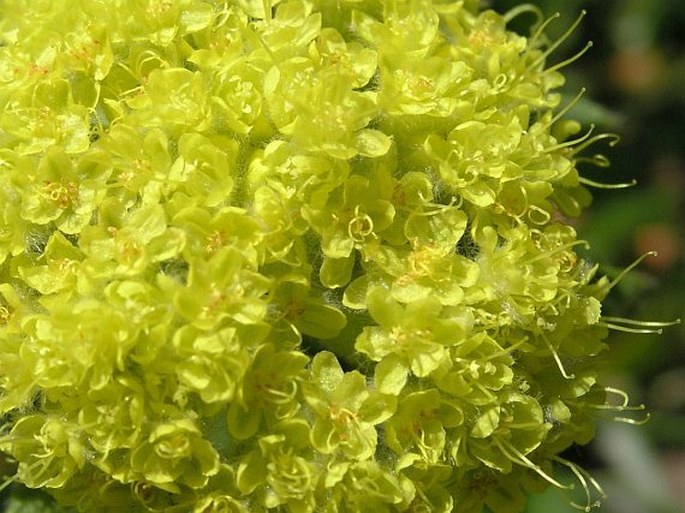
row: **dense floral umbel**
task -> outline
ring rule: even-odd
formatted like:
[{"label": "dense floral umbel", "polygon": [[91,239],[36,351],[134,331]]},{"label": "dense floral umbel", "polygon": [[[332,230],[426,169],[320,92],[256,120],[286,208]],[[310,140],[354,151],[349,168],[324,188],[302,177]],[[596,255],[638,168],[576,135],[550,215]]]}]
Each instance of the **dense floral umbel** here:
[{"label": "dense floral umbel", "polygon": [[557,116],[562,74],[546,65],[550,44],[539,29],[526,38],[507,30],[508,17],[479,9],[474,1],[408,0],[170,0],[6,0],[0,4],[0,413],[6,418],[0,448],[17,461],[16,480],[87,512],[157,511],[207,513],[479,512],[485,503],[495,512],[521,511],[526,491],[552,483],[559,452],[593,437],[592,413],[604,403],[604,389],[595,382],[596,355],[604,349],[600,302],[612,286],[576,254],[577,235],[567,221],[589,202],[575,166],[577,126]]}]

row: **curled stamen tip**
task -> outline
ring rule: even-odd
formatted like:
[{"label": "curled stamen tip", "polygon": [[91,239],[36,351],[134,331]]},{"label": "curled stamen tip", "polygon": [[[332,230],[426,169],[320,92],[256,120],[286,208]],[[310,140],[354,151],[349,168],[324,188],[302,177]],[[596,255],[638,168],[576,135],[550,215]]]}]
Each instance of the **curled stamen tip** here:
[{"label": "curled stamen tip", "polygon": [[623,417],[617,416],[612,418],[615,422],[619,422],[630,425],[635,426],[642,426],[647,424],[651,419],[651,414],[648,412],[646,412],[643,419],[635,419],[627,417]]},{"label": "curled stamen tip", "polygon": [[600,506],[596,503],[585,505],[581,505],[577,503],[571,501],[570,506],[574,509],[584,513],[591,513],[592,510]]},{"label": "curled stamen tip", "polygon": [[632,179],[631,181],[625,183],[617,184],[613,185],[614,188],[628,188],[637,185],[637,181],[636,179]]}]

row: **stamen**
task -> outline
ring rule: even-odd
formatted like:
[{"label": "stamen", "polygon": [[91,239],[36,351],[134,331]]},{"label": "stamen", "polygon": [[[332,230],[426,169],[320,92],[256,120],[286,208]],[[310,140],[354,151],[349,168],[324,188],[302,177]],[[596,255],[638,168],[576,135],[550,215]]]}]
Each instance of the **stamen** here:
[{"label": "stamen", "polygon": [[543,19],[544,16],[542,10],[536,6],[531,4],[525,4],[514,7],[502,16],[506,24],[510,23],[510,22],[521,14],[530,13],[534,14],[539,22]]},{"label": "stamen", "polygon": [[[584,490],[586,498],[586,503],[584,507],[574,502],[571,502],[571,506],[587,513],[591,511],[594,508],[600,507],[603,500],[606,500],[607,496],[599,483],[588,472],[577,465],[559,456],[555,456],[552,460],[568,468],[576,477],[581,484]],[[597,499],[593,501],[590,485],[601,496]]]},{"label": "stamen", "polygon": [[585,240],[576,240],[561,245],[549,251],[546,251],[529,259],[523,261],[523,263],[527,265],[546,258],[557,253],[559,253],[575,246],[582,245],[586,250],[590,248],[590,244]]},{"label": "stamen", "polygon": [[129,73],[129,75],[137,81],[139,78],[131,69],[128,65],[122,62],[117,62],[116,65],[122,68]]},{"label": "stamen", "polygon": [[621,323],[638,326],[655,327],[669,327],[681,324],[681,319],[677,319],[673,321],[643,321],[632,319],[617,317],[603,316],[602,320],[608,321],[614,323],[618,322]]},{"label": "stamen", "polygon": [[643,260],[649,256],[657,256],[657,251],[650,251],[645,253],[639,257],[625,269],[612,281],[607,285],[605,289],[605,293],[607,293],[621,280],[631,271],[640,264]]},{"label": "stamen", "polygon": [[574,148],[570,155],[573,156],[579,153],[588,147],[597,142],[604,139],[611,139],[608,143],[608,147],[614,147],[620,141],[620,137],[616,134],[612,133],[603,133],[597,135]]},{"label": "stamen", "polygon": [[529,40],[528,48],[535,48],[537,44],[539,39],[543,34],[545,29],[556,19],[560,17],[560,13],[556,12],[548,18],[542,22],[536,31],[532,35]]},{"label": "stamen", "polygon": [[495,395],[483,386],[478,380],[473,380],[475,381],[471,381],[471,383],[474,387],[479,389],[482,392],[491,400],[495,400]]},{"label": "stamen", "polygon": [[424,206],[431,208],[429,209],[421,211],[412,210],[410,214],[417,216],[424,216],[429,217],[440,213],[451,208],[460,209],[463,203],[463,199],[460,195],[459,197],[452,196],[448,204],[435,203],[424,197],[422,193],[418,195],[425,204]]},{"label": "stamen", "polygon": [[[618,396],[622,399],[622,403],[618,407],[620,411],[631,408],[639,410],[644,409],[644,405],[633,407],[629,406],[630,399],[627,393],[623,390],[608,386],[602,388],[608,394],[613,394]],[[604,405],[611,409],[616,408],[610,405]]]},{"label": "stamen", "polygon": [[[680,324],[681,320],[679,319],[672,321],[663,322],[659,321],[642,321],[618,317],[602,317],[598,324],[617,331],[640,334],[663,334],[663,328],[673,326]],[[635,328],[629,326],[642,326],[642,328]],[[630,325],[626,326],[619,323]]]},{"label": "stamen", "polygon": [[528,210],[526,214],[531,223],[538,225],[545,225],[549,222],[551,218],[551,214],[545,210],[541,208],[536,205],[530,205]]},{"label": "stamen", "polygon": [[563,142],[549,147],[544,149],[542,153],[546,153],[559,150],[565,148],[574,146],[588,140],[596,127],[593,123],[588,130],[587,133],[575,139]]},{"label": "stamen", "polygon": [[[46,457],[36,454],[31,455],[37,458],[35,462],[27,467],[27,473],[32,475],[36,478],[41,477],[47,470],[49,465],[45,465],[42,458]],[[19,474],[17,473],[12,476],[8,477],[5,481],[0,484],[0,492],[2,492],[5,488],[14,483],[19,481]],[[42,467],[37,474],[33,474],[34,469]]]},{"label": "stamen", "polygon": [[619,422],[635,426],[642,426],[648,423],[651,419],[651,414],[647,412],[644,418],[640,420],[623,417],[615,417],[612,419],[616,422]]},{"label": "stamen", "polygon": [[597,154],[591,157],[583,157],[575,158],[575,163],[588,163],[600,168],[606,168],[610,167],[610,161],[605,155]]},{"label": "stamen", "polygon": [[575,374],[568,374],[565,369],[558,353],[554,348],[551,343],[544,334],[540,333],[540,336],[545,343],[545,344],[552,354],[554,359],[561,374],[565,379],[570,380],[575,378]]},{"label": "stamen", "polygon": [[19,478],[18,473],[14,475],[7,478],[3,478],[3,482],[1,483],[0,484],[0,492],[1,492],[6,488],[19,480]]},{"label": "stamen", "polygon": [[575,97],[565,106],[548,122],[543,125],[539,128],[536,127],[536,131],[538,130],[541,132],[546,131],[560,119],[570,111],[579,101],[586,92],[587,90],[584,86]]},{"label": "stamen", "polygon": [[599,182],[594,181],[583,177],[579,177],[579,182],[585,185],[596,188],[603,189],[620,189],[632,187],[636,185],[638,182],[634,179],[629,182],[625,183],[607,184]]},{"label": "stamen", "polygon": [[632,328],[614,324],[612,323],[606,323],[601,321],[596,324],[617,331],[628,333],[637,334],[662,334],[664,330],[660,329],[644,329]]},{"label": "stamen", "polygon": [[221,10],[217,11],[214,19],[213,26],[213,30],[215,30],[222,26],[226,24],[230,17],[231,12],[225,5]]},{"label": "stamen", "polygon": [[138,62],[136,71],[138,72],[137,78],[140,79],[143,75],[142,71],[144,66],[149,63],[156,61],[160,63],[161,68],[169,68],[169,63],[163,60],[158,54],[151,50],[146,50],[140,54],[141,58],[143,56],[145,57],[139,62]]},{"label": "stamen", "polygon": [[544,472],[541,467],[535,464],[511,444],[507,444],[506,449],[503,441],[495,437],[494,442],[497,446],[508,459],[514,463],[525,467],[531,469],[551,484],[558,488],[566,490],[573,489],[573,485],[565,485],[556,480]]},{"label": "stamen", "polygon": [[[580,14],[572,25],[535,60],[526,68],[531,69],[543,62],[552,53],[573,33],[587,13],[587,10],[582,10]],[[544,23],[538,30],[532,39],[535,42],[537,39],[547,23]],[[555,18],[559,16],[557,12]]]},{"label": "stamen", "polygon": [[[611,387],[603,387],[602,390],[608,394],[618,395],[622,400],[621,404],[617,405],[612,405],[607,403],[597,404],[586,403],[582,406],[600,411],[631,412],[644,411],[646,407],[642,404],[635,406],[629,406],[629,395],[622,390]],[[626,417],[615,416],[611,419],[614,421],[637,426],[645,425],[651,418],[650,414],[646,413],[644,419],[633,419]]]},{"label": "stamen", "polygon": [[498,358],[502,356],[510,356],[515,351],[522,345],[528,341],[528,338],[524,338],[506,348],[504,348],[500,351],[490,354],[483,358],[481,358],[477,361],[481,361],[486,362]]},{"label": "stamen", "polygon": [[543,75],[557,71],[565,67],[579,59],[593,46],[593,41],[588,41],[584,47],[579,51],[571,57],[554,65],[550,67],[545,69],[542,73]]}]

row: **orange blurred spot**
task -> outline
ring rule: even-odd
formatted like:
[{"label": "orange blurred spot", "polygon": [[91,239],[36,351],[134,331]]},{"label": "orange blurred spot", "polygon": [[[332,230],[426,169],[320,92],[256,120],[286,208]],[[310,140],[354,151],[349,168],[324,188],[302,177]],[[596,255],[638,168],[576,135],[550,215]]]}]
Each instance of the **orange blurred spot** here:
[{"label": "orange blurred spot", "polygon": [[661,81],[664,75],[665,67],[663,56],[658,52],[652,49],[625,49],[617,52],[610,61],[609,68],[612,81],[616,87],[630,93],[639,93],[648,92],[656,87]]},{"label": "orange blurred spot", "polygon": [[634,250],[635,254],[643,254],[650,251],[656,251],[657,255],[651,258],[646,259],[642,264],[657,272],[663,272],[672,268],[680,257],[681,251],[681,246],[677,230],[673,227],[664,223],[658,223],[644,226],[639,228],[636,232],[634,239]]}]

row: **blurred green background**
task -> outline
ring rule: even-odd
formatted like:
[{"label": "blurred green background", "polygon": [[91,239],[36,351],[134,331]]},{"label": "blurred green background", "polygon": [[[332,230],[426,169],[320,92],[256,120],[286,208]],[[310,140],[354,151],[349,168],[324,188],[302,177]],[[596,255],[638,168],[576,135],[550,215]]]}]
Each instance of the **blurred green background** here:
[{"label": "blurred green background", "polygon": [[[620,135],[620,142],[611,148],[607,140],[590,147],[587,154],[602,153],[611,160],[610,168],[581,167],[582,175],[597,182],[612,183],[638,182],[635,187],[611,190],[593,189],[594,203],[579,223],[580,236],[591,243],[587,258],[602,263],[601,271],[613,277],[647,251],[656,250],[659,256],[648,257],[622,280],[607,300],[603,314],[634,319],[667,321],[685,317],[685,239],[682,228],[685,217],[685,3],[681,0],[532,0],[548,16],[558,12],[561,16],[548,27],[551,40],[561,35],[583,9],[588,12],[578,28],[549,60],[550,66],[579,52],[590,39],[595,45],[578,60],[563,69],[567,79],[564,104],[586,86],[587,92],[568,116],[587,124],[597,123],[596,133],[609,132]],[[597,439],[587,448],[575,448],[565,456],[589,469],[609,495],[601,509],[610,513],[685,513],[685,325],[666,328],[662,335],[642,335],[612,332],[605,381],[630,392],[633,403],[646,403],[651,421],[641,427],[606,421],[599,426]],[[526,513],[564,513],[575,510],[554,489],[541,496],[533,497]],[[490,0],[490,5],[502,13],[522,2],[514,0]],[[534,16],[521,15],[516,29],[526,34]],[[641,411],[631,416],[640,419]]]}]

